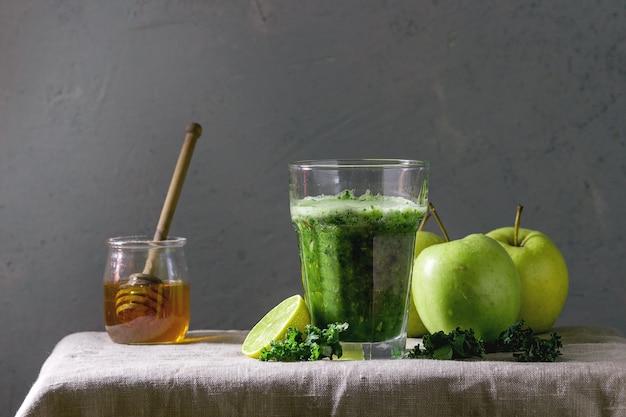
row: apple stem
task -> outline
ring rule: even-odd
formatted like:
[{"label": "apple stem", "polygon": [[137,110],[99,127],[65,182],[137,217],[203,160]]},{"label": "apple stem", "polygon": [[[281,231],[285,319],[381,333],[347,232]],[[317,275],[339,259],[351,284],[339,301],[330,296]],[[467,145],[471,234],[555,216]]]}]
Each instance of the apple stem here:
[{"label": "apple stem", "polygon": [[420,224],[417,231],[419,232],[423,231],[425,225],[427,221],[431,215],[431,213],[427,211]]},{"label": "apple stem", "polygon": [[429,209],[433,216],[437,222],[444,236],[446,242],[450,242],[450,240],[446,230],[442,223],[440,218],[437,213],[433,204],[429,202]]},{"label": "apple stem", "polygon": [[514,243],[513,241],[514,246],[519,246],[519,231],[521,219],[522,209],[523,211],[523,206],[518,204],[517,209],[514,227]]}]

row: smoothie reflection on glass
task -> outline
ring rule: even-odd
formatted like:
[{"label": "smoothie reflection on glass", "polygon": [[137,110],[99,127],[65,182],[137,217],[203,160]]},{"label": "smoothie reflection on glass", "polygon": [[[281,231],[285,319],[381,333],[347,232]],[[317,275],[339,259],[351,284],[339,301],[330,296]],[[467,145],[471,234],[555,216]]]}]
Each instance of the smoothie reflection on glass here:
[{"label": "smoothie reflection on glass", "polygon": [[290,175],[289,187],[291,218],[297,235],[305,300],[309,308],[313,325],[323,327],[336,322],[350,324],[340,337],[345,350],[360,350],[365,359],[402,357],[405,350],[410,282],[416,231],[427,209],[428,191],[428,161],[380,159],[339,160],[300,161],[289,165]]}]

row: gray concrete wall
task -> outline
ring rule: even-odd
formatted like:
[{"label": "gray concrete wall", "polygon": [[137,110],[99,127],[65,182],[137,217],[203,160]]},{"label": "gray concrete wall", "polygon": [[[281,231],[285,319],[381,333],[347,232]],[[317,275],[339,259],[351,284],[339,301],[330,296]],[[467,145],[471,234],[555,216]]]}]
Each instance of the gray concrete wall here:
[{"label": "gray concrete wall", "polygon": [[192,329],[246,329],[282,298],[301,291],[295,237],[289,219],[287,195],[287,162],[297,159],[351,157],[395,157],[431,160],[431,195],[453,238],[512,224],[518,202],[525,206],[523,225],[546,232],[561,249],[570,267],[571,288],[559,325],[608,325],[626,332],[625,223],[623,213],[626,202],[626,9],[622,0],[478,1],[187,1],[4,0],[0,2],[0,320],[0,414],[13,415],[54,344],[69,332],[103,330],[101,281],[107,236],[153,232],[187,124],[196,120],[204,126],[170,234],[188,237],[187,255],[192,275]]}]

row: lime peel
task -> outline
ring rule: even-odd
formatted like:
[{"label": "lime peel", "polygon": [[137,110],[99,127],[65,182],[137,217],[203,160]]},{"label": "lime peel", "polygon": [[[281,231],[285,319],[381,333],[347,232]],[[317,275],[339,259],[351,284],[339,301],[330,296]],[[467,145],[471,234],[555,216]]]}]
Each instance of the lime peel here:
[{"label": "lime peel", "polygon": [[269,349],[271,341],[282,340],[290,327],[303,330],[311,323],[309,311],[303,298],[299,295],[294,295],[282,301],[268,312],[249,332],[241,347],[241,352],[245,355],[252,358],[258,358],[261,354],[263,348]]}]

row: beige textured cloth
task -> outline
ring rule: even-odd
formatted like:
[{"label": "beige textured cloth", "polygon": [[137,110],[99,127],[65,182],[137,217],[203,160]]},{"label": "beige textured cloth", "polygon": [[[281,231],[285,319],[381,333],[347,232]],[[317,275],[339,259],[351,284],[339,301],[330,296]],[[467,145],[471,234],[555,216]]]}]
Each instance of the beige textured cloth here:
[{"label": "beige textured cloth", "polygon": [[515,363],[510,354],[488,355],[484,360],[448,361],[413,359],[363,361],[323,361],[303,363],[266,363],[245,357],[239,351],[246,331],[195,331],[189,333],[190,343],[173,345],[131,346],[113,344],[105,332],[84,332],[72,334],[61,340],[43,366],[39,376],[18,412],[16,417],[37,416],[117,416],[200,416],[209,415],[232,416],[428,416],[626,416],[626,339],[613,329],[590,327],[563,327],[555,329],[563,339],[562,357],[555,363]]}]

